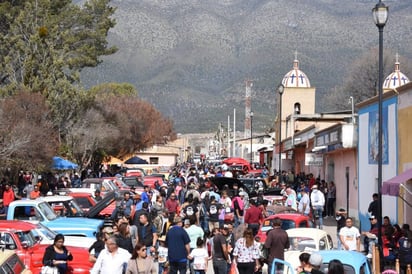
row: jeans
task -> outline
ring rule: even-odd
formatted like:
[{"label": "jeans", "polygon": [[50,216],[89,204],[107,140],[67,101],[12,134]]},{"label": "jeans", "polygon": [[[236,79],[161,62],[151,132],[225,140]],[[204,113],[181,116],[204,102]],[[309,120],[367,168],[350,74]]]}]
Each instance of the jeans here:
[{"label": "jeans", "polygon": [[316,206],[313,213],[315,217],[315,219],[318,218],[319,229],[322,229],[323,227],[323,207],[321,206]]},{"label": "jeans", "polygon": [[194,270],[194,273],[197,274],[205,274],[205,270]]},{"label": "jeans", "polygon": [[214,274],[227,274],[227,264],[226,260],[218,260],[214,259],[213,262],[213,266]]},{"label": "jeans", "polygon": [[178,274],[176,273],[182,274],[186,274],[187,268],[187,262],[170,262],[170,268],[169,273],[172,274]]},{"label": "jeans", "polygon": [[165,267],[166,263],[158,263],[158,274],[163,274],[165,270]]},{"label": "jeans", "polygon": [[239,274],[249,274],[254,273],[255,267],[255,262],[250,262],[252,263],[237,263],[237,267]]}]

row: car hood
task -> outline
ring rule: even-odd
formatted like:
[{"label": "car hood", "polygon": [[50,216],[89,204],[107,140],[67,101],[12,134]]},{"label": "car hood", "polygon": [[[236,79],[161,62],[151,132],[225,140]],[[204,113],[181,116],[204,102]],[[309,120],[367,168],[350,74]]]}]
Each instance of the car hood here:
[{"label": "car hood", "polygon": [[91,230],[95,231],[97,227],[98,228],[103,226],[103,220],[94,219],[90,219],[81,217],[60,217],[53,221],[48,223],[47,226],[52,229],[56,231],[58,230],[61,231],[69,231],[73,229],[71,228],[76,228],[76,230],[80,230],[82,229],[87,230]]},{"label": "car hood", "polygon": [[122,199],[123,195],[126,192],[131,192],[127,190],[120,190],[118,191],[111,191],[107,193],[106,194],[103,199],[90,208],[86,215],[89,218],[95,218],[106,208],[115,201],[119,199]]}]

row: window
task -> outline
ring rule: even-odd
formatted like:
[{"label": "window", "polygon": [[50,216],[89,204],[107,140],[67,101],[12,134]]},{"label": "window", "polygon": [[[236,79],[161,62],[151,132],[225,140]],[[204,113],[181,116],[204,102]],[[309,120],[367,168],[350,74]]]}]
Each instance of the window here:
[{"label": "window", "polygon": [[150,164],[157,164],[155,165],[159,164],[159,158],[157,157],[150,157],[149,160]]}]

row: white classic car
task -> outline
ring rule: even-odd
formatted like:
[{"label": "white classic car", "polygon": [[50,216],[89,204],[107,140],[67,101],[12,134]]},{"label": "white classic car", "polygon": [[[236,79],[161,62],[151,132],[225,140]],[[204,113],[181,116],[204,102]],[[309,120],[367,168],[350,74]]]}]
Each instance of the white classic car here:
[{"label": "white classic car", "polygon": [[286,230],[289,237],[290,247],[285,253],[285,261],[289,262],[293,267],[295,269],[300,265],[299,256],[302,252],[306,252],[310,253],[321,250],[333,250],[333,241],[330,235],[325,231],[320,229],[314,228],[294,228]]},{"label": "white classic car", "polygon": [[[42,224],[36,221],[29,221],[32,223],[36,225],[36,229],[32,231],[36,237],[39,237],[41,245],[42,244],[53,244],[55,236],[57,235],[57,233],[51,230]],[[87,248],[88,249],[95,241],[95,239],[87,237],[77,236],[64,236],[65,241],[64,244],[66,246],[70,246]]]}]

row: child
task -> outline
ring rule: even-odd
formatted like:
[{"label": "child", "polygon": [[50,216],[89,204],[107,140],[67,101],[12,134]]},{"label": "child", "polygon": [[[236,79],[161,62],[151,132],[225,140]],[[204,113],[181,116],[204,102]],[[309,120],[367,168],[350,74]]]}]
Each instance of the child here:
[{"label": "child", "polygon": [[209,258],[208,252],[204,246],[204,241],[202,238],[198,237],[197,242],[197,248],[193,249],[190,254],[189,257],[190,260],[194,259],[193,264],[194,273],[197,274],[205,274],[206,271],[208,266],[208,256]]},{"label": "child", "polygon": [[158,273],[160,274],[164,274],[168,272],[167,270],[168,254],[168,248],[166,247],[165,240],[165,238],[167,237],[163,236],[158,239],[159,245],[157,252],[158,254],[158,261],[159,269]]}]

